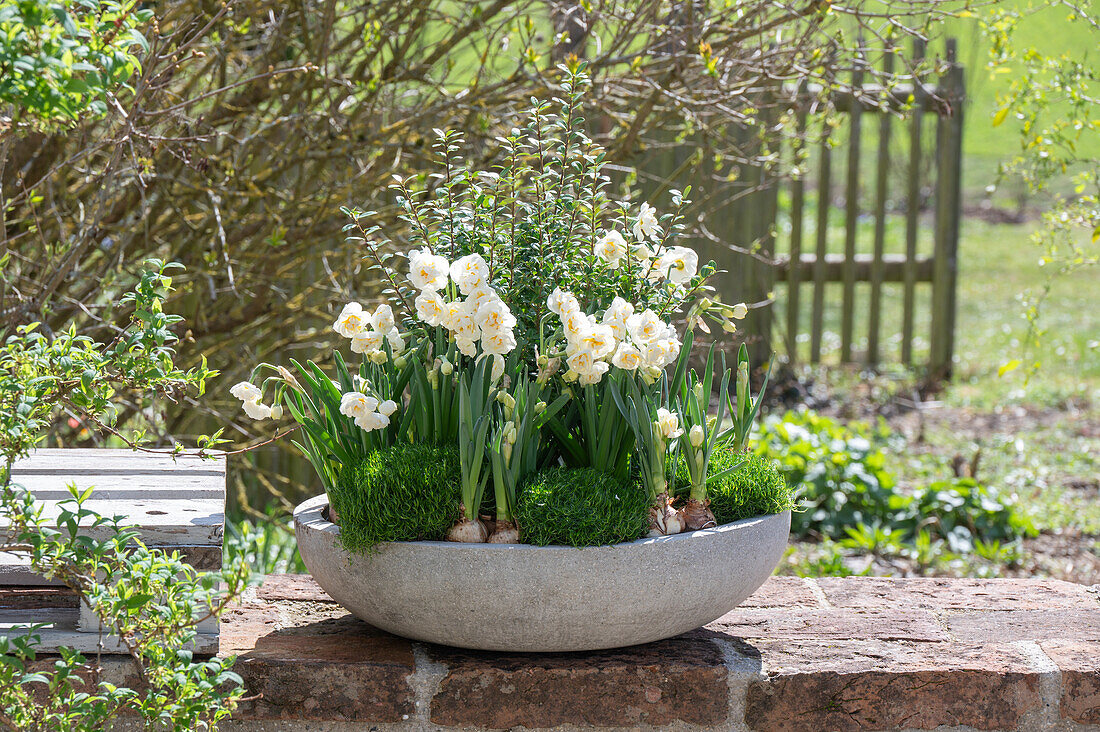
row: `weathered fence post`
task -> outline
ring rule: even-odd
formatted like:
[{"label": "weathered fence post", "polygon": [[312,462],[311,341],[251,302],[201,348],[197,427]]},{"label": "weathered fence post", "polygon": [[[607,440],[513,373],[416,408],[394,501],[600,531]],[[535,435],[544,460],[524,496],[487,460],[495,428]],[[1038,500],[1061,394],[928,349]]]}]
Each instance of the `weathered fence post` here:
[{"label": "weathered fence post", "polygon": [[962,70],[956,61],[956,39],[948,39],[947,46],[948,69],[940,85],[940,95],[948,108],[945,114],[939,115],[937,125],[937,183],[935,201],[935,247],[931,344],[929,375],[934,378],[949,378],[952,370],[956,300],[958,243],[960,220],[961,176],[964,86]]}]

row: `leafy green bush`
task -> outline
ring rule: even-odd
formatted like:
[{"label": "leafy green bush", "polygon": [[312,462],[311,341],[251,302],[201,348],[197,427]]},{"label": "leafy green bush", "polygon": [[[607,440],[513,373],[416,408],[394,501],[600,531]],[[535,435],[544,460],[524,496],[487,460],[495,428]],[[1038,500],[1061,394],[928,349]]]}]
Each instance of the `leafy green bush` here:
[{"label": "leafy green bush", "polygon": [[771,461],[758,455],[743,455],[732,449],[716,450],[711,458],[709,472],[715,474],[741,463],[736,471],[713,481],[708,487],[711,511],[720,525],[756,516],[776,514],[794,508],[795,503],[791,491],[782,475]]},{"label": "leafy green bush", "polygon": [[789,411],[780,417],[771,417],[765,420],[754,449],[756,453],[776,463],[787,484],[797,491],[803,511],[792,514],[792,534],[801,537],[813,533],[838,539],[846,536],[845,529],[861,523],[871,525],[888,521],[906,500],[897,492],[893,475],[885,469],[886,458],[879,446],[886,434],[863,423],[854,422],[846,425],[811,411]]},{"label": "leafy green bush", "polygon": [[86,114],[101,114],[106,111],[108,98],[128,81],[141,67],[135,49],[148,50],[148,43],[138,28],[152,17],[152,10],[138,7],[140,3],[130,0],[26,0],[19,2],[4,3],[0,11],[0,103],[15,105],[16,119],[25,118],[40,122],[74,122]]},{"label": "leafy green bush", "polygon": [[755,449],[757,454],[776,462],[787,483],[799,493],[800,504],[807,510],[792,515],[792,533],[800,537],[812,535],[845,541],[848,545],[870,550],[887,543],[898,546],[916,541],[924,533],[930,540],[944,540],[953,552],[971,552],[976,542],[1012,541],[1035,532],[1032,522],[1015,506],[1015,501],[969,479],[935,482],[910,494],[899,492],[893,474],[885,468],[886,458],[881,446],[891,437],[887,430],[856,422],[845,425],[810,411],[794,411],[765,421]]},{"label": "leafy green bush", "polygon": [[649,496],[638,481],[620,481],[609,475],[590,468],[553,468],[536,474],[521,488],[517,503],[516,518],[524,542],[537,545],[596,546],[636,540],[646,534],[648,527]]},{"label": "leafy green bush", "polygon": [[902,516],[896,523],[911,535],[924,528],[933,536],[945,540],[953,552],[972,552],[979,542],[984,546],[997,542],[1011,541],[1037,533],[1031,519],[1020,511],[1013,497],[1003,496],[993,487],[980,485],[969,477],[950,481],[938,481],[916,491]]},{"label": "leafy green bush", "polygon": [[341,542],[349,551],[365,551],[381,542],[425,540],[441,540],[458,517],[460,501],[460,472],[457,448],[422,444],[400,444],[370,453],[356,462],[344,466],[335,485],[330,490],[329,497],[339,518]]}]

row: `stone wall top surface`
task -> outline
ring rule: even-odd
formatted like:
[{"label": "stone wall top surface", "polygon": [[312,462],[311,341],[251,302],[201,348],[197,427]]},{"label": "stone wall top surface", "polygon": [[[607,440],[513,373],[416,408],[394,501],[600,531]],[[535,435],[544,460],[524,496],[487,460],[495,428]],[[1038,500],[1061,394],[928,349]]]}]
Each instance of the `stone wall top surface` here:
[{"label": "stone wall top surface", "polygon": [[616,651],[551,655],[470,652],[416,643],[378,631],[350,616],[306,576],[273,576],[222,618],[222,653],[238,654],[237,667],[254,699],[243,706],[234,725],[242,729],[372,729],[649,728],[760,730],[878,730],[938,728],[998,730],[1087,729],[1100,724],[1100,589],[1051,580],[990,580],[773,577],[741,607],[702,629],[665,641]]}]

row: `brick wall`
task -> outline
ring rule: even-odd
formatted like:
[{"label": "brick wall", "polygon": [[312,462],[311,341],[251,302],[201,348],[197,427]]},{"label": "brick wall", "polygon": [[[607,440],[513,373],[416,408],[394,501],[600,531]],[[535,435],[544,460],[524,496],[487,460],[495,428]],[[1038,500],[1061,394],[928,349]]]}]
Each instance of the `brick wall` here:
[{"label": "brick wall", "polygon": [[348,615],[305,576],[272,577],[223,619],[222,652],[239,654],[237,669],[258,699],[247,703],[230,729],[326,730],[593,727],[793,731],[927,729],[1038,730],[1100,729],[1100,589],[1047,580],[882,579],[878,578],[772,579],[741,607],[706,627],[668,641],[627,649],[583,654],[529,655],[471,652],[413,643],[375,630]]}]

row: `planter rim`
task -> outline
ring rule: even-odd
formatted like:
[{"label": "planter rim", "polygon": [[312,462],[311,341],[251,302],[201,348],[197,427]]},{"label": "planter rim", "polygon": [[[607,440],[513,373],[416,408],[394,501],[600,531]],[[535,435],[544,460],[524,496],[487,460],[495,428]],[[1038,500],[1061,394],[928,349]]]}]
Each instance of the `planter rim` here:
[{"label": "planter rim", "polygon": [[[714,528],[683,532],[678,534],[653,537],[643,537],[635,541],[577,547],[562,545],[505,544],[477,543],[426,540],[380,543],[391,544],[448,547],[458,550],[501,551],[533,550],[575,552],[604,547],[627,547],[689,541],[693,538],[701,538],[735,531],[740,527],[764,521],[773,517],[789,514],[789,510],[781,513],[760,515],[721,525]],[[293,513],[294,521],[309,529],[339,536],[340,527],[324,518],[323,509],[330,504],[327,495],[323,493],[298,504]]]}]

